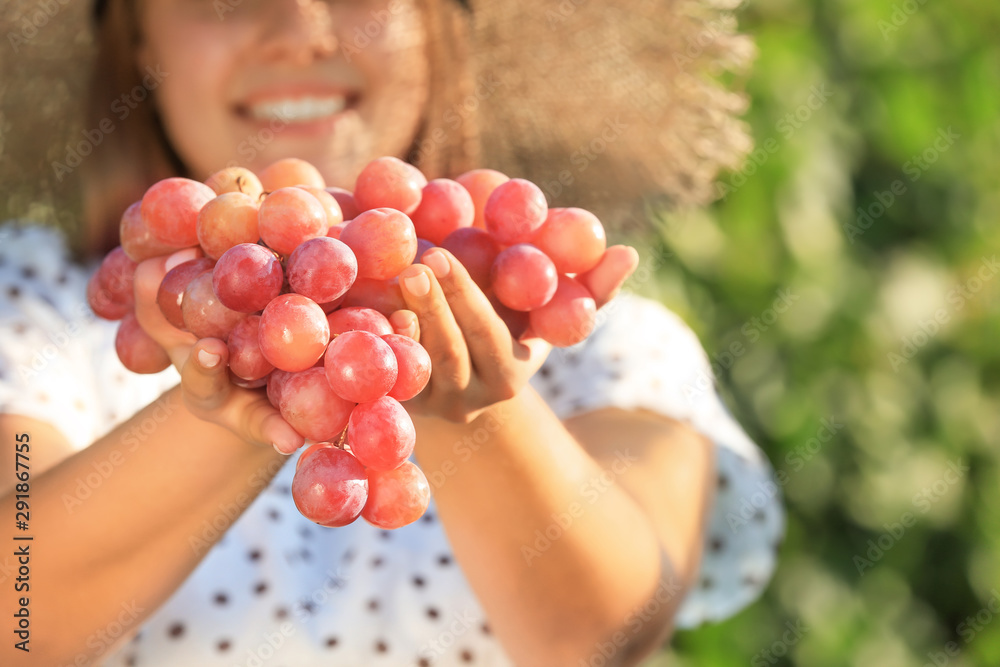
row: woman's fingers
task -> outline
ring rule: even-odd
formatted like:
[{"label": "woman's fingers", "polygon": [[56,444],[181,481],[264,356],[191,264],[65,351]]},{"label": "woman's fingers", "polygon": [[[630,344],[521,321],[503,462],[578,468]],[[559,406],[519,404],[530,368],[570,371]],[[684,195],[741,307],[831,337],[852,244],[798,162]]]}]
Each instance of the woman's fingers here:
[{"label": "woman's fingers", "polygon": [[198,339],[191,334],[177,329],[167,321],[156,302],[157,293],[164,276],[172,267],[201,255],[197,248],[193,248],[179,251],[169,256],[154,258],[139,263],[135,272],[134,289],[136,317],[143,329],[166,350],[176,368],[180,370],[187,360],[188,350]]},{"label": "woman's fingers", "polygon": [[608,247],[597,266],[585,273],[578,275],[577,279],[586,286],[594,297],[598,308],[602,307],[617,294],[628,277],[634,272],[638,265],[639,258],[638,254],[634,248],[622,245]]},{"label": "woman's fingers", "polygon": [[459,327],[438,282],[429,267],[419,264],[414,264],[404,270],[399,279],[404,299],[408,307],[418,317],[420,341],[431,357],[434,369],[432,384],[446,380],[459,390],[467,388],[471,379],[471,368],[468,350]]},{"label": "woman's fingers", "polygon": [[190,411],[197,416],[219,410],[225,403],[229,396],[231,390],[235,388],[230,382],[227,368],[228,358],[228,348],[221,339],[207,338],[198,341],[191,349],[191,353],[181,371],[181,382],[185,403]]},{"label": "woman's fingers", "polygon": [[420,340],[419,320],[416,314],[409,310],[397,310],[389,317],[389,321],[395,333],[401,335],[407,336],[417,341]]}]

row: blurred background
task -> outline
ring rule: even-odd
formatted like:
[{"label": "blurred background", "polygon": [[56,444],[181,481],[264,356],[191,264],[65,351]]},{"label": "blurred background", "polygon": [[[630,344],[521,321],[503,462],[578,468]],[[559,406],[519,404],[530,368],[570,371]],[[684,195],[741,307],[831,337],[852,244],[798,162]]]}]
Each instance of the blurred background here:
[{"label": "blurred background", "polygon": [[[737,11],[742,29],[755,37],[759,55],[746,86],[757,149],[741,170],[722,176],[719,202],[705,211],[680,215],[653,212],[659,223],[646,263],[650,277],[633,280],[633,289],[666,302],[694,327],[708,351],[727,405],[773,461],[788,513],[788,529],[775,578],[763,598],[731,620],[678,635],[652,665],[862,667],[1000,665],[1000,263],[1000,3],[977,0],[754,0]],[[72,227],[75,221],[73,184],[56,181],[49,164],[64,156],[66,141],[80,130],[65,123],[65,105],[87,85],[83,78],[66,80],[61,59],[26,73],[7,56],[0,58],[0,166],[10,179],[41,173],[43,196],[7,186],[0,197],[0,219],[14,215]],[[88,53],[85,2],[65,6],[79,18],[39,32],[35,52]],[[28,105],[51,124],[50,153],[35,149],[37,164],[9,164],[9,155],[30,153],[40,138],[15,131],[2,109]],[[7,22],[22,15],[26,2],[11,0],[2,7]]]},{"label": "blurred background", "polygon": [[738,11],[741,28],[755,37],[760,52],[746,87],[753,101],[748,116],[758,149],[741,170],[722,177],[719,203],[699,215],[662,216],[657,277],[635,287],[673,307],[695,328],[709,353],[727,404],[774,464],[788,510],[788,529],[775,578],[763,599],[727,622],[676,635],[673,648],[653,665],[955,666],[1000,665],[1000,266],[1000,3],[971,0],[755,0]]}]

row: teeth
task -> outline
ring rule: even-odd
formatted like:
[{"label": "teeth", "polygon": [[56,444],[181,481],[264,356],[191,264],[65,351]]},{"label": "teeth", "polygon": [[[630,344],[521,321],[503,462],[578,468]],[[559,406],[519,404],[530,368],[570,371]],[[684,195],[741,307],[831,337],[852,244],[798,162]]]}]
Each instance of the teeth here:
[{"label": "teeth", "polygon": [[252,106],[249,111],[251,116],[257,120],[280,120],[286,122],[306,122],[333,115],[343,110],[346,105],[346,97],[304,97],[303,98],[285,99],[260,103]]}]

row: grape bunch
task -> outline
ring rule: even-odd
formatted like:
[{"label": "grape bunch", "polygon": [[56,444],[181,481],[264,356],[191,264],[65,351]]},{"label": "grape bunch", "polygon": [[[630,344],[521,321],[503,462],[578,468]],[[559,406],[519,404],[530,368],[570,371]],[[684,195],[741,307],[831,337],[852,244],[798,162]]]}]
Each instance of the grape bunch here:
[{"label": "grape bunch", "polygon": [[203,182],[172,177],[154,184],[121,218],[120,246],[108,253],[88,285],[88,301],[100,318],[121,320],[115,346],[123,365],[136,373],[156,373],[171,365],[167,353],[141,328],[134,314],[133,280],[137,262],[196,247],[196,257],[169,269],[159,288],[156,302],[168,323],[199,338],[219,338],[229,346],[229,379],[242,388],[264,392],[283,418],[311,444],[299,457],[292,486],[293,499],[301,514],[323,526],[343,526],[361,517],[381,528],[398,528],[420,518],[429,503],[429,484],[420,469],[408,460],[417,440],[413,424],[402,403],[420,393],[429,381],[432,361],[417,340],[396,334],[387,316],[406,307],[399,285],[398,274],[436,245],[450,251],[465,267],[515,336],[535,335],[561,347],[583,341],[594,327],[596,303],[579,276],[597,266],[607,246],[603,226],[593,214],[577,208],[548,208],[543,192],[534,184],[487,169],[474,170],[455,179],[427,180],[417,168],[391,156],[374,160],[361,171],[353,192],[326,186],[317,168],[299,159],[279,160],[258,174],[237,166],[224,169]]}]

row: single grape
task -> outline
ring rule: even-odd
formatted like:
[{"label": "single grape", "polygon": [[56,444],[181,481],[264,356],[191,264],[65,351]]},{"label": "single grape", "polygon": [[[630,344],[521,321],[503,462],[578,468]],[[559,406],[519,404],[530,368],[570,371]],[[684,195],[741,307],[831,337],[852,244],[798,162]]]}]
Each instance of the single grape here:
[{"label": "single grape", "polygon": [[391,279],[412,263],[417,251],[417,243],[416,234],[410,219],[400,211],[386,208],[377,208],[363,213],[346,225],[341,234],[340,240],[349,246],[356,256],[358,265],[358,277],[380,280]]},{"label": "single grape", "polygon": [[257,176],[251,170],[241,167],[227,167],[213,174],[204,182],[218,195],[236,192],[248,195],[255,203],[259,202],[264,191],[263,186]]},{"label": "single grape", "polygon": [[338,202],[330,193],[323,189],[309,186],[299,185],[298,187],[312,194],[320,203],[324,209],[328,225],[331,226],[342,224],[344,220],[342,211]]},{"label": "single grape", "polygon": [[397,468],[409,457],[415,446],[416,436],[415,428],[407,411],[397,400],[386,395],[376,400],[358,404],[351,413],[348,428],[347,440],[352,452],[366,468],[385,471]]},{"label": "single grape", "polygon": [[510,180],[507,176],[497,171],[489,169],[475,169],[458,176],[455,181],[459,183],[470,193],[474,204],[475,214],[473,224],[476,228],[485,229],[484,210],[489,197],[498,186]]},{"label": "single grape", "polygon": [[258,225],[261,237],[268,246],[282,255],[287,256],[300,244],[309,239],[325,236],[329,228],[325,211],[319,201],[305,190],[295,187],[289,187],[276,190],[265,197],[259,208]]},{"label": "single grape", "polygon": [[387,317],[396,311],[407,308],[397,277],[389,280],[378,280],[358,278],[345,296],[341,304],[341,308],[354,307],[369,307],[378,311]]},{"label": "single grape", "polygon": [[325,181],[317,168],[306,161],[296,158],[285,158],[276,161],[264,169],[260,174],[260,181],[265,192],[273,192],[280,189],[302,185],[319,188],[325,188]]},{"label": "single grape", "polygon": [[149,188],[143,196],[140,209],[142,219],[149,231],[157,241],[179,248],[198,245],[197,226],[198,214],[205,204],[216,197],[215,192],[205,184],[185,178],[172,177],[160,181]]},{"label": "single grape", "polygon": [[419,238],[417,240],[417,251],[413,260],[413,264],[419,263],[421,258],[425,252],[437,246],[433,243],[425,239]]},{"label": "single grape", "polygon": [[358,207],[353,194],[349,191],[341,188],[333,187],[326,187],[326,192],[332,195],[337,201],[341,209],[344,221],[350,221],[361,212]]},{"label": "single grape", "polygon": [[220,257],[213,270],[213,287],[223,305],[233,310],[244,313],[252,313],[259,312],[281,293],[284,278],[281,263],[273,251],[263,246],[252,243],[241,243],[229,249]]},{"label": "single grape", "polygon": [[556,346],[563,347],[574,345],[584,340],[593,331],[596,320],[596,302],[588,289],[576,280],[568,276],[560,276],[556,292],[548,303],[531,311],[529,317],[532,332],[539,337]]},{"label": "single grape", "polygon": [[370,401],[386,395],[396,382],[398,373],[395,355],[389,345],[378,336],[368,331],[347,331],[335,337],[326,352],[325,367],[330,385],[337,394],[345,399],[356,403]]},{"label": "single grape", "polygon": [[120,221],[119,234],[121,246],[128,258],[136,262],[156,257],[170,254],[180,248],[159,241],[152,235],[142,219],[141,210],[141,202],[135,202],[127,208]]},{"label": "single grape", "polygon": [[141,374],[152,374],[162,371],[171,365],[171,361],[165,350],[151,337],[144,330],[139,323],[134,314],[130,312],[125,315],[119,325],[115,341],[116,352],[123,365],[130,371]]},{"label": "single grape", "polygon": [[304,242],[293,251],[287,262],[287,272],[289,285],[296,292],[310,298],[319,303],[330,303],[343,296],[353,284],[357,276],[358,267],[356,258],[350,248],[339,240],[327,237],[319,237]]},{"label": "single grape", "polygon": [[537,186],[529,181],[515,178],[499,185],[490,196],[484,208],[484,216],[487,231],[502,245],[510,245],[528,242],[545,221],[548,208],[544,194]]},{"label": "single grape", "polygon": [[584,209],[576,208],[554,208],[549,210],[545,223],[535,234],[530,242],[544,252],[553,262],[560,274],[574,274],[586,272],[598,264],[606,249],[606,237],[604,228],[597,217]]},{"label": "single grape", "polygon": [[483,291],[489,290],[491,283],[491,272],[492,266],[501,248],[486,231],[476,228],[462,228],[453,232],[442,242],[441,247],[452,253],[466,269],[473,280]]},{"label": "single grape", "polygon": [[181,263],[166,273],[158,290],[156,301],[166,320],[173,326],[179,329],[185,328],[182,310],[182,306],[185,290],[194,278],[204,273],[212,271],[215,263],[211,258],[198,258]]},{"label": "single grape", "polygon": [[354,198],[361,212],[379,208],[391,208],[408,215],[414,211],[420,203],[423,189],[427,184],[426,178],[417,168],[395,157],[382,157],[374,160],[363,168],[357,179],[354,192]]},{"label": "single grape", "polygon": [[327,232],[326,236],[333,239],[340,240],[341,235],[347,223],[343,223],[330,226]]},{"label": "single grape", "polygon": [[398,371],[396,382],[387,395],[399,401],[405,401],[414,397],[422,391],[429,381],[431,374],[431,359],[426,350],[415,340],[407,336],[389,333],[382,336],[382,340],[386,342],[392,350],[396,358]]},{"label": "single grape", "polygon": [[283,418],[303,437],[317,441],[324,441],[333,439],[344,430],[355,404],[336,395],[327,381],[324,368],[310,368],[303,371],[294,373],[284,379],[278,400],[278,408]]},{"label": "single grape", "polygon": [[451,233],[457,229],[471,226],[475,216],[475,207],[471,196],[467,190],[457,182],[449,179],[436,179],[431,181],[423,188],[421,202],[411,216],[417,235],[438,245]]},{"label": "single grape", "polygon": [[113,300],[111,292],[101,286],[100,271],[96,270],[91,276],[86,287],[86,296],[88,304],[97,316],[107,320],[120,320],[127,314],[132,311],[133,305]]},{"label": "single grape", "polygon": [[417,465],[409,461],[404,461],[399,467],[389,471],[367,470],[369,483],[368,498],[361,516],[371,524],[382,529],[396,529],[414,522],[426,512],[430,501],[430,486],[425,476]]},{"label": "single grape", "polygon": [[386,316],[374,309],[361,307],[344,307],[329,313],[327,318],[332,336],[355,330],[366,331],[379,336],[393,333],[393,328]]},{"label": "single grape", "polygon": [[295,470],[298,470],[307,458],[318,451],[328,448],[338,448],[334,443],[326,442],[316,443],[307,447],[299,456],[296,462]]},{"label": "single grape", "polygon": [[256,243],[260,237],[258,226],[258,207],[256,201],[248,195],[236,191],[220,195],[206,203],[199,213],[197,227],[198,241],[207,256],[217,260],[229,249],[239,244]]},{"label": "single grape", "polygon": [[284,388],[285,382],[294,374],[280,369],[276,369],[268,375],[267,382],[267,389],[266,391],[268,399],[272,406],[280,410],[280,401]]},{"label": "single grape", "polygon": [[230,382],[236,386],[246,389],[257,389],[267,386],[269,375],[253,380],[245,380],[234,373],[230,367],[229,374]]},{"label": "single grape", "polygon": [[88,284],[88,301],[95,313],[106,319],[120,319],[134,307],[134,275],[137,264],[127,256],[119,245],[107,254]]},{"label": "single grape", "polygon": [[369,485],[366,471],[351,453],[335,447],[318,447],[295,471],[292,483],[292,497],[297,508],[304,517],[320,525],[331,527],[345,526],[356,520],[366,505]]},{"label": "single grape", "polygon": [[223,304],[214,291],[212,273],[206,272],[192,279],[185,290],[181,303],[181,310],[185,329],[189,331],[199,338],[217,338],[227,342],[229,334],[238,323],[247,318],[247,314],[230,309]]},{"label": "single grape", "polygon": [[528,311],[543,306],[551,299],[557,288],[558,275],[552,261],[540,250],[529,244],[519,244],[507,248],[498,255],[492,268],[491,277],[492,288],[500,302],[513,310]]},{"label": "single grape", "polygon": [[329,327],[323,309],[312,300],[298,294],[285,294],[275,298],[263,309],[259,326],[260,347],[266,359],[277,368],[292,372],[303,371],[311,367],[323,356],[330,339]]},{"label": "single grape", "polygon": [[265,377],[274,370],[274,366],[266,359],[261,351],[259,343],[259,334],[260,316],[252,315],[236,325],[230,333],[228,341],[230,370],[241,379],[251,381],[258,380]]}]

